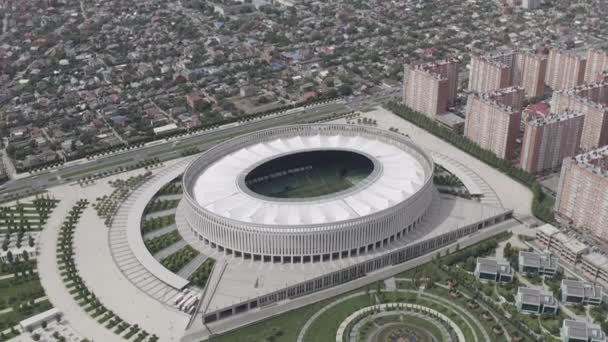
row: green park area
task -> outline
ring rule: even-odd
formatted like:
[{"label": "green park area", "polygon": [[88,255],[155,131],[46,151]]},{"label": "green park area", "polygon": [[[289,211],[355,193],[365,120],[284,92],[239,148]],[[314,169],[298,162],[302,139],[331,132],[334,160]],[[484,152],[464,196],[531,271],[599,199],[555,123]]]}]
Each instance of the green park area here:
[{"label": "green park area", "polygon": [[[299,334],[303,332],[304,341],[323,341],[334,340],[339,326],[349,315],[358,310],[373,305],[385,303],[408,303],[421,305],[442,313],[455,323],[462,331],[468,341],[480,340],[507,341],[511,338],[518,341],[536,341],[541,336],[510,317],[511,312],[483,294],[485,284],[480,283],[465,270],[470,268],[470,262],[476,258],[493,254],[499,242],[509,238],[511,233],[502,233],[492,238],[463,249],[456,247],[449,253],[442,255],[437,255],[433,261],[408,270],[395,276],[396,290],[387,290],[382,282],[375,283],[348,293],[310,305],[302,307],[278,316],[212,338],[212,341],[226,342],[233,341],[296,341]],[[382,334],[394,336],[408,333],[417,334],[422,342],[424,336],[437,336],[438,332],[430,326],[417,330],[408,328],[406,324],[395,330],[383,330]],[[363,326],[362,332],[370,334],[372,330]],[[301,331],[306,325],[306,331]]]}]

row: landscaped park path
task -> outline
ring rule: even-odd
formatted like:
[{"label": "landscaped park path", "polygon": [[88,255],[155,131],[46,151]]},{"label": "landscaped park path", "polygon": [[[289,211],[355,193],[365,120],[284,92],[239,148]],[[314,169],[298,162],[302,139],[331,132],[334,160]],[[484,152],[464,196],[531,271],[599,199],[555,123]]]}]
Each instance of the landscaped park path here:
[{"label": "landscaped park path", "polygon": [[[116,341],[122,341],[120,337],[100,324],[86,313],[73,298],[66,287],[61,277],[56,258],[56,251],[59,232],[65,217],[77,200],[77,196],[67,196],[62,198],[51,214],[39,238],[38,271],[41,283],[51,303],[63,313],[65,319],[78,334],[90,340],[109,342]],[[72,189],[73,193],[77,192],[77,189]]]},{"label": "landscaped park path", "polygon": [[183,334],[189,317],[175,308],[171,308],[159,302],[140,290],[125,277],[115,263],[109,248],[109,231],[92,206],[97,197],[110,194],[113,190],[107,181],[118,179],[125,179],[131,176],[142,174],[144,170],[137,170],[101,179],[83,189],[77,185],[63,185],[49,189],[50,194],[60,201],[50,217],[40,238],[39,272],[42,284],[52,304],[64,313],[66,319],[80,335],[90,340],[108,342],[125,340],[91,317],[79,306],[68,291],[60,276],[56,260],[56,248],[59,230],[64,218],[72,207],[79,199],[86,198],[90,204],[83,212],[82,216],[76,227],[74,235],[74,258],[79,274],[87,286],[97,297],[103,305],[131,325],[136,324],[151,334],[156,334],[162,342],[179,341]]},{"label": "landscaped park path", "polygon": [[[464,315],[469,319],[463,319],[471,331],[474,337],[474,342],[491,341],[490,336],[480,321],[468,311],[459,307],[460,306],[455,305],[446,299],[427,292],[421,291],[402,289],[398,289],[395,291],[391,291],[381,290],[384,292],[394,292],[411,293],[424,296],[425,299],[450,308],[456,312]],[[337,305],[345,301],[355,297],[369,295],[365,292],[361,291],[338,299],[330,303],[318,311],[312,316],[308,320],[301,329],[296,342],[304,342],[304,338],[308,330],[315,320],[328,310]],[[478,330],[482,332],[483,336],[480,340],[476,333],[474,327],[470,324],[471,320],[477,326]],[[378,291],[370,289],[369,293],[374,294]]]}]

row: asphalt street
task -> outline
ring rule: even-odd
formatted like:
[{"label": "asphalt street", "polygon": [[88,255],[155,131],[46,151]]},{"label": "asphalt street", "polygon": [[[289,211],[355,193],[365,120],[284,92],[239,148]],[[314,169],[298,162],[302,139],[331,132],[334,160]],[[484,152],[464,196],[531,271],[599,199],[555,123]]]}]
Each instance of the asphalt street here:
[{"label": "asphalt street", "polygon": [[203,151],[229,138],[242,134],[281,125],[310,122],[320,120],[335,114],[342,114],[351,110],[342,103],[332,102],[312,107],[296,109],[284,114],[205,132],[201,134],[181,137],[167,141],[163,140],[138,149],[117,153],[93,160],[71,163],[52,170],[35,173],[30,176],[11,180],[0,187],[0,195],[16,192],[32,191],[41,190],[67,182],[73,181],[93,173],[113,169],[122,165],[131,164],[147,159],[158,158],[162,160],[168,160],[181,157],[184,149],[196,148]]}]

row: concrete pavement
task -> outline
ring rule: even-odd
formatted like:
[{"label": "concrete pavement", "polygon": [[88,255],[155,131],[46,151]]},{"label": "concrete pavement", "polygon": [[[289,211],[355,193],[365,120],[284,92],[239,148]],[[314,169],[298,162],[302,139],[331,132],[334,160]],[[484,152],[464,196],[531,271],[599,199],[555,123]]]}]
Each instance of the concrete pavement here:
[{"label": "concrete pavement", "polygon": [[115,341],[121,341],[120,337],[114,334],[88,315],[75,301],[62,280],[58,266],[56,256],[57,241],[60,228],[67,213],[77,201],[76,195],[71,198],[63,198],[50,216],[45,228],[40,235],[38,267],[41,283],[51,303],[64,314],[64,318],[72,327],[76,331],[81,335],[93,340],[110,342]]},{"label": "concrete pavement", "polygon": [[[519,226],[519,223],[513,220],[509,220],[487,229],[465,237],[433,252],[404,263],[385,268],[369,274],[365,277],[356,279],[350,282],[302,297],[286,301],[278,305],[264,308],[264,310],[252,311],[229,318],[224,319],[207,325],[206,327],[212,334],[217,335],[223,333],[266,319],[278,316],[292,310],[324,300],[362,287],[385,279],[412,268],[431,261],[439,251],[443,255],[447,249],[454,250],[457,243],[461,249],[491,237],[501,232],[509,230]],[[192,330],[187,332],[182,340],[184,342],[197,342],[208,336],[205,332]]]}]

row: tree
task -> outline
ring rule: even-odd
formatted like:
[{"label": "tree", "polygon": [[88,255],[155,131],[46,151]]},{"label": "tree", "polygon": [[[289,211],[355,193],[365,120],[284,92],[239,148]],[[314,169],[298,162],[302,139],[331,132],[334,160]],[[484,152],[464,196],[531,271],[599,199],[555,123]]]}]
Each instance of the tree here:
[{"label": "tree", "polygon": [[507,259],[510,259],[512,255],[513,251],[512,247],[510,242],[507,242],[503,250],[504,257]]}]

